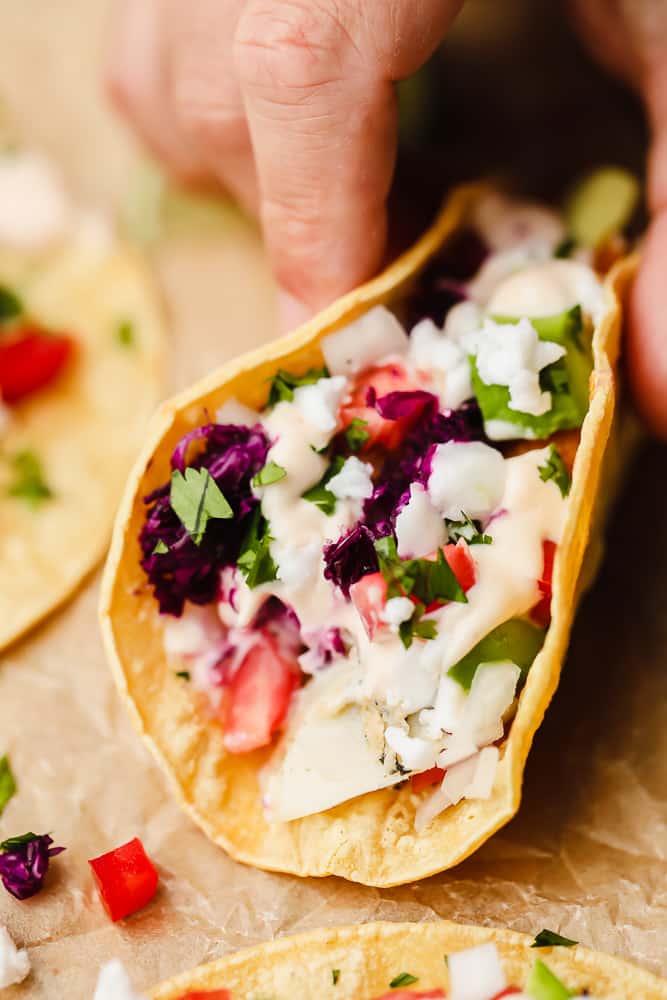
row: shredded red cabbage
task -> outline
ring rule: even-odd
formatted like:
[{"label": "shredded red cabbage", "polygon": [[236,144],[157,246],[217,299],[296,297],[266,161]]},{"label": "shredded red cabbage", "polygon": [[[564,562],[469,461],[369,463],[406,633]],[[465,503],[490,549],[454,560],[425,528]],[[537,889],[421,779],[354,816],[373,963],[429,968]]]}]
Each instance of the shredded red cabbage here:
[{"label": "shredded red cabbage", "polygon": [[345,655],[346,651],[345,643],[340,629],[335,627],[312,628],[304,631],[303,638],[308,648],[306,653],[299,659],[303,670],[309,673],[313,673],[328,666],[336,657]]},{"label": "shredded red cabbage", "polygon": [[0,843],[0,878],[6,890],[16,898],[22,900],[32,897],[41,890],[48,870],[50,858],[62,853],[65,847],[50,847],[54,840],[47,834],[41,835],[27,834]]},{"label": "shredded red cabbage", "polygon": [[480,235],[471,228],[461,230],[451,238],[445,246],[424,270],[420,276],[416,289],[410,297],[407,329],[411,330],[419,320],[429,317],[441,328],[450,308],[466,298],[465,284],[476,274],[488,254],[488,248]]},{"label": "shredded red cabbage", "polygon": [[[139,539],[143,556],[141,564],[151,584],[161,612],[180,616],[186,599],[201,606],[212,602],[217,597],[220,570],[225,566],[235,564],[248,518],[257,504],[250,487],[251,478],[265,465],[269,442],[260,426],[251,427],[209,423],[190,432],[180,440],[171,457],[171,467],[182,472],[188,464],[195,468],[206,468],[233,508],[234,517],[230,519],[210,519],[200,545],[194,543],[170,505],[170,481],[143,499],[149,509]],[[204,447],[189,464],[187,460],[190,445],[197,440],[204,441]],[[154,552],[158,542],[162,542],[161,552]]]},{"label": "shredded red cabbage", "polygon": [[284,652],[296,655],[302,651],[304,646],[301,636],[299,619],[293,609],[273,594],[265,600],[255,615],[250,625],[252,630],[262,630],[270,633],[275,636]]}]

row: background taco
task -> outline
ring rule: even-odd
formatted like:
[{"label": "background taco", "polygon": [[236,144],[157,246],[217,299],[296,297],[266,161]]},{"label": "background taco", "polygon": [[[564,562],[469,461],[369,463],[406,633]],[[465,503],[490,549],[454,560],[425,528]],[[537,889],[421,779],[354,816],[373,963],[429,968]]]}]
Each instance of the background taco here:
[{"label": "background taco", "polygon": [[[523,769],[531,740],[557,684],[578,593],[590,577],[600,549],[598,541],[590,548],[591,564],[582,568],[590,529],[598,539],[604,522],[600,509],[593,518],[616,401],[614,369],[619,355],[621,300],[633,263],[615,266],[602,288],[598,286],[591,343],[591,376],[584,384],[585,419],[557,425],[563,428],[582,426],[574,445],[571,488],[551,585],[551,623],[521,692],[509,732],[500,744],[491,792],[481,798],[464,798],[415,831],[415,819],[426,795],[409,784],[381,789],[289,823],[269,823],[262,809],[258,775],[269,754],[265,751],[242,755],[227,752],[221,725],[206,714],[164,656],[162,629],[155,600],[146,583],[139,542],[146,516],[144,498],[166,496],[164,482],[184,471],[170,468],[170,455],[182,462],[192,432],[202,437],[201,425],[231,399],[254,410],[266,403],[269,382],[281,371],[300,375],[322,366],[321,341],[381,304],[409,319],[417,299],[424,309],[424,282],[441,249],[459,245],[471,219],[483,217],[499,205],[479,188],[465,188],[453,197],[432,230],[409,252],[379,278],[341,300],[291,336],[225,367],[161,408],[133,474],[120,512],[106,574],[102,605],[103,629],[120,689],[126,695],[144,736],[169,774],[181,800],[204,830],[238,859],[264,867],[306,875],[338,874],[368,884],[391,885],[428,875],[461,861],[513,815],[518,807]],[[616,445],[603,472],[610,478],[603,495],[609,500],[624,450]],[[160,538],[144,557],[165,554],[166,543]],[[502,397],[504,427],[514,416]],[[566,252],[558,245],[556,258]]]}]

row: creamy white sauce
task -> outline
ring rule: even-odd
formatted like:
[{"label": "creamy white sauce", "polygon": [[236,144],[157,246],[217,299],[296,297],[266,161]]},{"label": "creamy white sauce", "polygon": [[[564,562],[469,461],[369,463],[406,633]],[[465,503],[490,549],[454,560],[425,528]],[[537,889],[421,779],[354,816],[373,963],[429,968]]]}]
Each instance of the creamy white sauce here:
[{"label": "creamy white sauce", "polygon": [[608,307],[607,295],[598,277],[590,267],[575,260],[551,259],[543,263],[526,266],[497,286],[487,304],[488,314],[518,317],[544,317],[558,314],[579,304],[597,324]]},{"label": "creamy white sauce", "polygon": [[25,949],[18,949],[6,928],[0,923],[0,988],[4,988],[21,983],[29,975],[31,967],[28,954]]},{"label": "creamy white sauce", "polygon": [[0,243],[24,250],[38,250],[44,248],[65,235],[72,221],[73,209],[60,178],[50,162],[38,154],[29,152],[15,153],[11,152],[0,155]]},{"label": "creamy white sauce", "polygon": [[144,994],[139,994],[134,991],[129,975],[119,959],[114,958],[101,967],[93,998],[93,1000],[145,1000]]}]

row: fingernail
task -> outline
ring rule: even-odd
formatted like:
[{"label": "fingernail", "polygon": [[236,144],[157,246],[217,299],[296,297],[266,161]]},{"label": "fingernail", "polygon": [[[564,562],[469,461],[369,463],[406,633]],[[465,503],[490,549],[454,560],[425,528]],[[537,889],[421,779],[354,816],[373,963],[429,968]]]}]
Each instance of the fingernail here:
[{"label": "fingernail", "polygon": [[301,301],[286,291],[279,289],[277,295],[277,304],[280,328],[285,333],[289,332],[306,322],[313,315],[313,311]]}]

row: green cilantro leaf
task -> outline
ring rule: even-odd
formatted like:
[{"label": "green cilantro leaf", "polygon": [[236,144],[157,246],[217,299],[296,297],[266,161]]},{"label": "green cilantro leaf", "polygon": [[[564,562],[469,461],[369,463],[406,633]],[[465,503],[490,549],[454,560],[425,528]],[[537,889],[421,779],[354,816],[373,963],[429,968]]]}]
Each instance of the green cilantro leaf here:
[{"label": "green cilantro leaf", "polygon": [[394,989],[411,985],[418,982],[418,978],[407,972],[402,972],[389,982],[390,989]]},{"label": "green cilantro leaf", "polygon": [[16,318],[24,313],[24,305],[20,299],[10,288],[0,285],[0,322],[4,322]]},{"label": "green cilantro leaf", "polygon": [[557,946],[572,947],[579,943],[572,939],[570,939],[548,929],[542,929],[536,936],[530,948],[539,948]]},{"label": "green cilantro leaf", "polygon": [[449,540],[455,542],[462,538],[470,545],[475,544],[492,544],[493,540],[490,535],[481,533],[476,523],[463,511],[461,511],[462,519],[460,520],[445,519]]},{"label": "green cilantro leaf", "polygon": [[283,479],[287,474],[285,469],[273,461],[270,461],[252,478],[251,485],[257,487],[270,485]]},{"label": "green cilantro leaf", "polygon": [[564,498],[569,494],[571,486],[571,477],[560,454],[553,444],[550,447],[549,454],[544,464],[538,467],[539,476],[542,481],[546,481],[553,479],[558,488]]},{"label": "green cilantro leaf", "polygon": [[327,516],[331,516],[335,510],[337,499],[334,494],[326,488],[326,484],[336,475],[340,472],[345,462],[345,458],[339,455],[335,457],[327,469],[319,482],[302,494],[302,498],[313,503],[321,509]]},{"label": "green cilantro leaf", "polygon": [[175,676],[186,681],[190,681],[191,677],[190,671],[185,670],[180,671],[176,671]]},{"label": "green cilantro leaf", "polygon": [[333,985],[337,985],[338,982],[340,977],[340,969],[332,969],[331,972]]},{"label": "green cilantro leaf", "polygon": [[228,519],[233,517],[233,510],[207,469],[187,467],[184,475],[178,470],[174,470],[171,477],[170,502],[172,508],[195,544],[200,545],[210,519]]},{"label": "green cilantro leaf", "polygon": [[115,334],[115,338],[118,344],[123,347],[131,347],[135,345],[136,337],[136,333],[134,323],[128,319],[124,319],[119,322],[116,328]]},{"label": "green cilantro leaf", "polygon": [[243,542],[237,564],[244,576],[248,585],[252,589],[265,582],[269,582],[277,578],[277,568],[270,552],[271,537],[268,523],[262,515],[258,506],[253,515],[249,529]]},{"label": "green cilantro leaf", "polygon": [[12,457],[11,461],[15,474],[15,479],[8,489],[8,495],[24,500],[33,509],[37,508],[42,502],[53,497],[52,492],[45,480],[39,457],[31,450],[24,450],[17,453]]},{"label": "green cilantro leaf", "polygon": [[282,369],[273,377],[269,393],[268,406],[273,406],[282,401],[292,401],[295,388],[315,383],[322,378],[326,378],[329,374],[326,367],[309,369],[304,375],[295,375]]},{"label": "green cilantro leaf", "polygon": [[355,452],[359,451],[368,440],[370,436],[368,429],[368,422],[360,418],[355,417],[346,430],[344,435],[351,451]]},{"label": "green cilantro leaf", "polygon": [[4,809],[11,799],[15,794],[17,790],[16,780],[13,774],[8,756],[6,755],[0,757],[0,815],[2,815]]},{"label": "green cilantro leaf", "polygon": [[36,839],[37,835],[32,832],[27,832],[25,834],[10,838],[0,843],[0,852],[5,852],[10,851],[17,847],[23,846],[31,841]]},{"label": "green cilantro leaf", "polygon": [[387,584],[387,597],[404,596],[414,596],[427,607],[436,602],[456,601],[462,603],[467,603],[467,598],[456,577],[445,558],[443,551],[439,549],[435,560],[425,559],[416,559],[402,560],[398,557],[395,539],[390,535],[376,541],[375,546],[380,569]]},{"label": "green cilantro leaf", "polygon": [[168,553],[169,549],[165,542],[161,538],[156,544],[153,550],[153,554],[163,554]]},{"label": "green cilantro leaf", "polygon": [[422,620],[426,609],[421,602],[416,605],[413,613],[410,618],[402,622],[399,626],[399,636],[405,648],[409,648],[412,644],[413,638],[416,637],[426,640],[436,639],[437,633],[436,623],[432,620],[426,619]]},{"label": "green cilantro leaf", "polygon": [[576,247],[576,242],[573,237],[567,236],[557,245],[554,251],[554,257],[558,259],[562,259],[570,257],[570,256]]}]

